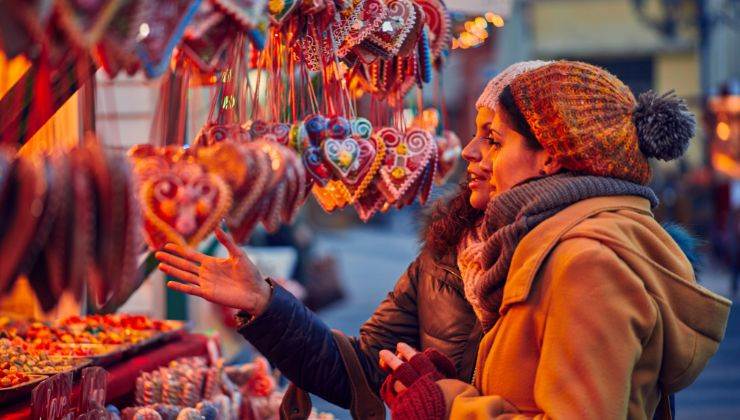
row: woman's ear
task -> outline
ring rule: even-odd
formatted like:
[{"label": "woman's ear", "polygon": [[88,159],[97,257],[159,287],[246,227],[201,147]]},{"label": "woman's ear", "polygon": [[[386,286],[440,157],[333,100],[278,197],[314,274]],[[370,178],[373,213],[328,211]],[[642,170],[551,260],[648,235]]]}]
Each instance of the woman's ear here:
[{"label": "woman's ear", "polygon": [[555,159],[549,154],[545,153],[545,160],[540,171],[540,175],[546,175],[548,176],[556,174],[561,171],[562,165]]}]

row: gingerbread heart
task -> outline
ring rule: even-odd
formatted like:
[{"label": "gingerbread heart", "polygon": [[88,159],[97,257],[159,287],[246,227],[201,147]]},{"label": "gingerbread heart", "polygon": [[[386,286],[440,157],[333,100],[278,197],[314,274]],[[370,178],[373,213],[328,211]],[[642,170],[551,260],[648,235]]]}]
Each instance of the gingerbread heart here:
[{"label": "gingerbread heart", "polygon": [[257,139],[268,133],[269,133],[270,127],[268,123],[263,120],[253,120],[249,126],[249,132],[252,139]]},{"label": "gingerbread heart", "polygon": [[236,142],[247,142],[251,140],[250,133],[237,123],[228,124],[208,123],[203,126],[193,142],[193,145],[198,146],[209,146],[226,140],[230,140]]},{"label": "gingerbread heart", "polygon": [[433,137],[429,132],[415,128],[409,129],[404,136],[397,129],[385,127],[378,131],[377,135],[384,141],[386,148],[386,156],[383,164],[380,169],[381,181],[379,186],[389,203],[394,204],[411,188],[424,171],[436,149]]},{"label": "gingerbread heart", "polygon": [[275,123],[271,125],[270,124],[269,133],[275,137],[275,141],[285,146],[289,146],[289,137],[291,129],[291,125],[284,123]]},{"label": "gingerbread heart", "polygon": [[416,17],[411,28],[399,49],[398,54],[400,56],[406,56],[413,52],[425,26],[426,21],[423,9],[419,5],[414,3],[413,5],[414,9],[414,13]]},{"label": "gingerbread heart", "polygon": [[378,29],[387,13],[387,7],[382,0],[363,0],[356,6],[359,10],[359,13],[353,13],[352,18],[344,20],[340,18],[340,24],[336,25],[338,29],[335,35],[335,40],[343,40],[337,50],[337,56],[341,58],[345,56],[356,46]]},{"label": "gingerbread heart", "polygon": [[370,35],[362,44],[373,52],[381,55],[387,58],[394,56],[398,53],[409,34],[415,27],[417,17],[414,5],[410,0],[391,0],[387,2],[387,12],[381,23],[377,30]]},{"label": "gingerbread heart", "polygon": [[160,248],[169,241],[184,246],[194,246],[211,233],[228,211],[232,203],[231,193],[226,183],[218,176],[203,172],[198,164],[186,162],[178,162],[172,166],[171,170],[153,177],[144,183],[141,189],[141,196],[145,221],[146,238],[151,248],[155,250]]},{"label": "gingerbread heart", "polygon": [[429,28],[429,39],[432,59],[435,60],[442,54],[442,52],[449,48],[452,36],[452,26],[450,16],[444,4],[441,0],[416,0],[416,3],[421,7],[425,14],[427,27]]},{"label": "gingerbread heart", "polygon": [[309,146],[302,152],[302,159],[306,170],[311,179],[321,186],[325,186],[331,178],[331,171],[324,162],[322,156],[322,151],[320,147],[313,146]]},{"label": "gingerbread heart", "polygon": [[374,157],[367,170],[360,178],[361,182],[352,186],[354,190],[353,195],[353,202],[356,202],[361,197],[365,195],[367,189],[371,187],[376,182],[376,177],[385,157],[386,148],[384,143],[380,137],[374,136],[369,140],[372,144],[374,151]]},{"label": "gingerbread heart", "polygon": [[375,160],[377,152],[374,140],[367,140],[359,138],[355,140],[359,148],[359,154],[355,165],[343,180],[344,181],[351,186],[355,186],[367,176]]},{"label": "gingerbread heart", "polygon": [[354,204],[355,209],[358,215],[363,222],[367,222],[371,217],[385,205],[386,201],[384,196],[377,187],[377,183],[373,182],[368,187],[364,193],[359,197],[355,199]]},{"label": "gingerbread heart", "polygon": [[246,215],[250,210],[259,200],[272,178],[271,161],[268,155],[257,149],[246,149],[244,151],[247,158],[247,181],[242,193],[242,189],[234,190],[234,204],[227,220],[230,226],[236,226],[242,224]]},{"label": "gingerbread heart", "polygon": [[322,149],[324,160],[341,179],[346,179],[350,173],[358,164],[358,160],[360,153],[360,147],[357,141],[352,138],[346,138],[342,140],[337,140],[332,138],[325,141],[322,145]]}]

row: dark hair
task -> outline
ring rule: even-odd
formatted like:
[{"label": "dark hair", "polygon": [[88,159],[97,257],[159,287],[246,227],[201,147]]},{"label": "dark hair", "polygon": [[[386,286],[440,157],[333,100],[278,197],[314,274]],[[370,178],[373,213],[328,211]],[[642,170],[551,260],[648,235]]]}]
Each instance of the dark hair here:
[{"label": "dark hair", "polygon": [[421,240],[435,258],[440,259],[450,254],[456,254],[458,245],[467,231],[473,228],[485,212],[471,206],[469,201],[471,193],[467,183],[468,179],[464,176],[458,188],[449,195],[436,201],[425,214],[425,223],[421,235]]},{"label": "dark hair", "polygon": [[502,91],[499,97],[499,105],[506,115],[504,117],[514,130],[522,135],[526,140],[526,146],[532,150],[539,150],[543,148],[534,134],[529,124],[515,101],[509,85],[507,85]]}]

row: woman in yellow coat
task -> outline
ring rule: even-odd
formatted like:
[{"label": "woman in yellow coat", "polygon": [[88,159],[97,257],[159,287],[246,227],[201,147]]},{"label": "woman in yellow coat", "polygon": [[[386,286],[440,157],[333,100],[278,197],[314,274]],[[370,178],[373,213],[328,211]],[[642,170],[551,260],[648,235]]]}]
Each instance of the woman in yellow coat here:
[{"label": "woman in yellow coat", "polygon": [[731,302],[697,285],[691,262],[656,220],[651,211],[659,202],[646,185],[650,178],[649,158],[671,160],[683,155],[694,132],[694,120],[684,102],[672,95],[641,94],[637,100],[622,82],[604,70],[584,63],[559,61],[521,75],[510,84],[496,101],[483,93],[477,117],[477,137],[487,139],[493,148],[470,181],[489,184],[491,192],[484,221],[457,250],[466,296],[485,330],[472,385],[452,379],[451,365],[435,351],[420,353],[401,343],[394,351],[381,351],[381,365],[392,370],[382,390],[394,418],[541,418],[648,419],[656,413],[670,417],[666,396],[691,384],[717,349],[724,333]]}]

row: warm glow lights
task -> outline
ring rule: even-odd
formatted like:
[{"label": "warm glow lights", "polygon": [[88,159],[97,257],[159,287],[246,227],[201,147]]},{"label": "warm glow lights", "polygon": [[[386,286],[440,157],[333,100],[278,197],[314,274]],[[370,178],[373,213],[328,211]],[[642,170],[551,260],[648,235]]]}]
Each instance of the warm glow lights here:
[{"label": "warm glow lights", "polygon": [[483,16],[479,16],[467,21],[463,24],[464,30],[458,36],[453,38],[452,43],[452,49],[465,49],[482,45],[489,36],[488,29],[489,23],[496,28],[500,28],[504,26],[504,20],[502,16],[492,12],[486,12]]},{"label": "warm glow lights", "polygon": [[716,129],[716,134],[719,139],[723,141],[728,141],[730,137],[731,131],[730,125],[726,122],[725,121],[721,121],[717,124]]}]

